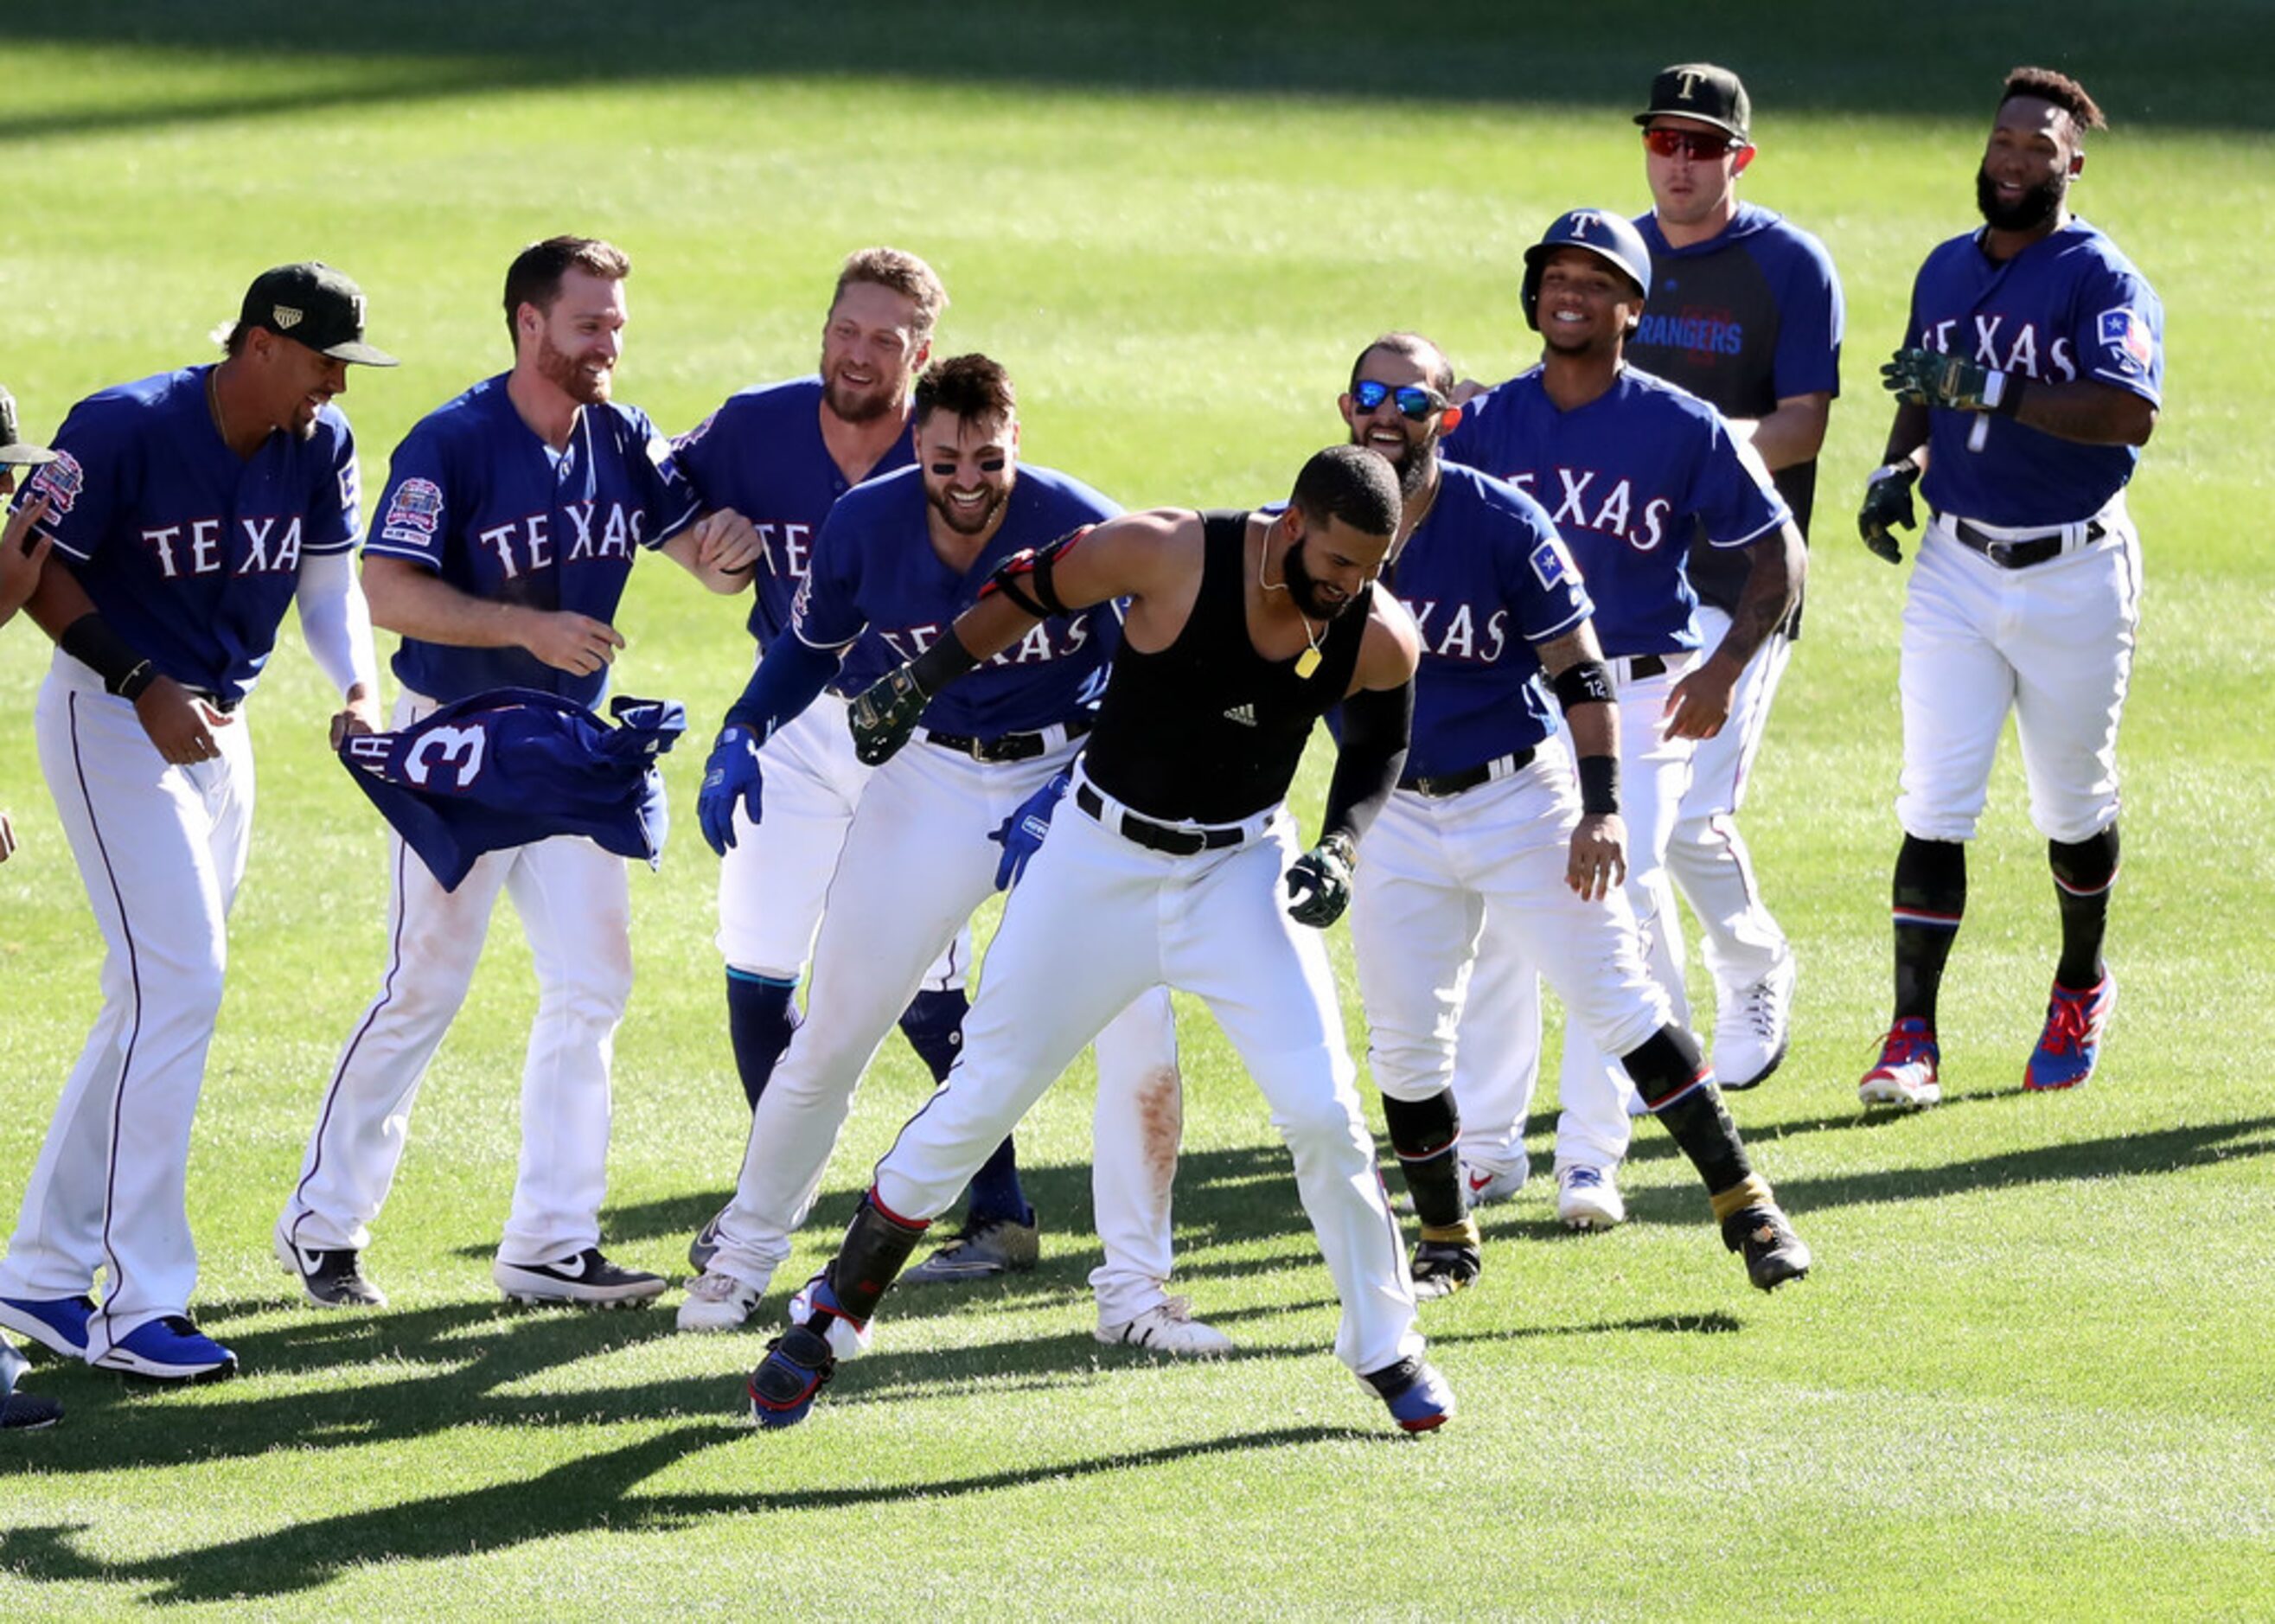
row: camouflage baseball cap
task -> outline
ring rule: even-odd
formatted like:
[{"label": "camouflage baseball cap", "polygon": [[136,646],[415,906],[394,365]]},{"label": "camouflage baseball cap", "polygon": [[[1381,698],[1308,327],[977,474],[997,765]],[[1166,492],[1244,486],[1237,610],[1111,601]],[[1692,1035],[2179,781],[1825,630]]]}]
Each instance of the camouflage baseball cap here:
[{"label": "camouflage baseball cap", "polygon": [[1647,126],[1658,117],[1682,117],[1717,126],[1742,142],[1750,140],[1750,101],[1739,77],[1732,71],[1710,63],[1679,64],[1661,70],[1652,80],[1648,108],[1633,118],[1636,125]]},{"label": "camouflage baseball cap", "polygon": [[294,340],[335,359],[377,366],[395,366],[397,359],[362,341],[366,298],[352,278],[322,262],[310,261],[270,268],[256,278],[246,292],[239,319],[246,327],[261,328]]},{"label": "camouflage baseball cap", "polygon": [[0,465],[31,465],[49,463],[56,460],[56,454],[47,447],[21,442],[18,407],[14,397],[0,386]]}]

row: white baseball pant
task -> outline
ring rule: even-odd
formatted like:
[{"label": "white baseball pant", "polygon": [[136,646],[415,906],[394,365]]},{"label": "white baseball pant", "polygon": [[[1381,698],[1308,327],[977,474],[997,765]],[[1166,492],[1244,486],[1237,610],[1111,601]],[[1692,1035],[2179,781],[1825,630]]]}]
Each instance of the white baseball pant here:
[{"label": "white baseball pant", "polygon": [[1954,842],[1972,839],[1987,798],[1989,776],[2007,713],[2014,714],[2034,825],[2051,840],[2075,843],[2109,827],[2120,812],[2115,739],[2129,682],[2142,590],[2138,538],[2120,501],[2099,517],[2106,533],[2075,552],[2022,570],[2004,570],[1955,540],[1948,516],[1938,516],[1926,531],[1908,587],[1903,620],[1901,670],[1905,749],[1898,817],[1907,833],[1924,840]]},{"label": "white baseball pant", "polygon": [[924,1219],[942,1213],[1001,1137],[1036,1102],[1088,1039],[1135,997],[1176,986],[1206,1001],[1261,1090],[1293,1158],[1298,1190],[1343,1308],[1334,1353],[1354,1372],[1373,1371],[1423,1351],[1399,1232],[1389,1212],[1343,1039],[1335,986],[1321,933],[1290,921],[1282,906],[1281,874],[1298,854],[1292,820],[1279,808],[1242,844],[1189,857],[1168,856],[1136,844],[1080,811],[1070,797],[1006,909],[966,1031],[964,1055],[946,1084],[907,1125],[875,1171],[877,1199],[895,1214]]},{"label": "white baseball pant", "polygon": [[[428,1065],[469,991],[499,893],[510,896],[530,944],[540,991],[521,1087],[521,1152],[511,1205],[497,1254],[510,1263],[557,1260],[598,1244],[610,1125],[612,1046],[632,986],[628,880],[624,860],[584,837],[557,836],[482,855],[456,891],[445,892],[421,860],[390,832],[389,956],[379,993],[351,1030],[324,1091],[299,1182],[278,1222],[290,1242],[310,1250],[366,1249],[406,1146],[409,1115]],[[405,691],[396,706],[393,726],[403,729],[436,708],[435,701]]]},{"label": "white baseball pant", "polygon": [[[761,825],[754,828],[738,806],[735,814],[737,840],[722,858],[719,877],[717,946],[727,966],[781,981],[797,981],[811,960],[824,896],[861,793],[875,770],[857,759],[847,720],[848,701],[827,691],[767,741],[759,752],[763,778]],[[971,951],[968,926],[924,975],[922,991],[960,988]]]},{"label": "white baseball pant", "polygon": [[107,1276],[102,1303],[87,1326],[90,1361],[148,1321],[185,1311],[197,1280],[197,1256],[186,1214],[186,1168],[193,1117],[223,987],[226,918],[246,868],[254,801],[253,740],[242,711],[214,732],[221,753],[212,761],[170,767],[151,744],[129,701],[107,694],[94,672],[58,650],[35,705],[39,759],[107,948],[101,974],[103,1006],[62,1094],[31,1176],[0,1277],[0,1295],[46,1300],[87,1294],[98,1266]]},{"label": "white baseball pant", "polygon": [[[985,763],[925,742],[924,732],[875,773],[862,793],[826,895],[814,948],[806,1013],[757,1107],[736,1193],[720,1216],[714,1269],[763,1288],[790,1250],[790,1238],[807,1216],[850,1109],[859,1081],[931,964],[992,891],[1001,849],[986,836],[1073,757],[1073,742],[1023,763]],[[1133,988],[1092,1031],[1099,1036],[1094,1165],[1133,1162],[1092,1180],[1099,1234],[1108,1252],[1098,1293],[1101,1318],[1109,1323],[1133,1318],[1164,1300],[1171,1239],[1163,1167],[1175,1161],[1136,1127],[1162,1122],[1163,1078],[1176,1076],[1174,1017],[1166,991]],[[1062,804],[1045,850],[1081,816]],[[1011,1129],[1006,1120],[988,1152]]]},{"label": "white baseball pant", "polygon": [[[1782,631],[1772,633],[1748,664],[1733,691],[1729,718],[1715,736],[1697,743],[1689,789],[1683,795],[1667,852],[1668,872],[1700,924],[1704,959],[1721,999],[1766,977],[1791,953],[1788,939],[1761,896],[1749,849],[1735,820],[1765,734],[1776,691],[1791,657],[1792,641]],[[1718,647],[1732,622],[1725,611],[1703,604],[1697,613],[1704,649]]]}]

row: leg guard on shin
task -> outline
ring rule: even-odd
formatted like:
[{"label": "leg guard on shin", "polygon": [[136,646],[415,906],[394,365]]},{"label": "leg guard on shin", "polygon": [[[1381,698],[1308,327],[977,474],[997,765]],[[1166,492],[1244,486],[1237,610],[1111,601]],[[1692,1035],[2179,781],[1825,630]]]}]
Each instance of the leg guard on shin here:
[{"label": "leg guard on shin", "polygon": [[1892,889],[1894,973],[1894,1013],[1896,1019],[1918,1018],[1934,1028],[1939,984],[1964,911],[1967,892],[1966,848],[1962,842],[1924,840],[1907,835],[1895,863]]},{"label": "leg guard on shin", "polygon": [[836,1254],[826,1269],[822,1282],[812,1288],[809,1327],[832,1316],[850,1321],[857,1329],[865,1326],[930,1225],[927,1220],[903,1220],[877,1205],[873,1190],[860,1204]]},{"label": "leg guard on shin", "polygon": [[1407,1101],[1384,1095],[1383,1107],[1392,1145],[1425,1234],[1432,1228],[1452,1228],[1468,1222],[1468,1207],[1456,1152],[1459,1132],[1458,1111],[1450,1088],[1422,1101]]},{"label": "leg guard on shin", "polygon": [[2105,968],[2102,954],[2109,905],[2120,865],[2118,828],[2112,825],[2077,843],[2049,842],[2048,852],[2061,922],[2061,952],[2054,978],[2059,986],[2075,991],[2086,991],[2098,986]]},{"label": "leg guard on shin", "polygon": [[1694,1038],[1670,1023],[1621,1059],[1644,1100],[1693,1164],[1712,1195],[1736,1187],[1752,1175],[1750,1162],[1735,1126],[1724,1107]]}]

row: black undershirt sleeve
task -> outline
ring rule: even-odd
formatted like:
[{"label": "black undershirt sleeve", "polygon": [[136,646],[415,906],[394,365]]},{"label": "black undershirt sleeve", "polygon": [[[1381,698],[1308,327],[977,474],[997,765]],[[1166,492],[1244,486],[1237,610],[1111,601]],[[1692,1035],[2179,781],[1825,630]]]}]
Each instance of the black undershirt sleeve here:
[{"label": "black undershirt sleeve", "polygon": [[1342,835],[1355,845],[1379,813],[1396,785],[1408,753],[1414,705],[1414,686],[1410,680],[1391,691],[1360,690],[1342,700],[1341,743],[1326,797],[1321,840]]}]

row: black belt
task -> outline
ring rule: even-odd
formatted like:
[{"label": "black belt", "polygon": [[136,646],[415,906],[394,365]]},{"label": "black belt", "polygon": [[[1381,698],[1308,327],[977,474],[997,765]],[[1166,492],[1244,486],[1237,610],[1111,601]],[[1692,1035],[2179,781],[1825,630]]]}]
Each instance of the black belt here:
[{"label": "black belt", "polygon": [[1664,675],[1670,668],[1667,658],[1657,655],[1643,655],[1620,658],[1615,658],[1614,662],[1622,666],[1628,680],[1634,681],[1644,680]]},{"label": "black belt", "polygon": [[1536,757],[1536,748],[1529,747],[1522,751],[1456,773],[1440,775],[1412,775],[1402,778],[1397,785],[1398,789],[1412,791],[1430,798],[1442,798],[1457,795],[1500,777],[1510,776],[1529,766]]},{"label": "black belt", "polygon": [[1167,855],[1187,856],[1236,845],[1248,837],[1243,826],[1228,826],[1201,829],[1183,828],[1158,823],[1125,811],[1115,820],[1109,818],[1102,797],[1086,782],[1076,789],[1076,804],[1084,812],[1134,843]]},{"label": "black belt", "polygon": [[202,701],[214,709],[223,714],[233,713],[242,702],[242,697],[226,698],[213,691],[185,686],[185,691],[189,696]]},{"label": "black belt", "polygon": [[[1953,518],[1953,535],[1962,544],[2002,569],[2020,570],[2044,563],[2063,555],[2067,547],[2064,531],[2022,540],[2001,539],[1963,519]],[[2090,544],[2103,538],[2108,533],[2098,519],[2087,522],[2081,545]]]},{"label": "black belt", "polygon": [[1090,731],[1091,722],[1087,717],[1069,718],[1058,737],[1050,730],[1009,734],[990,739],[926,729],[925,743],[966,755],[979,762],[994,764],[1017,762],[1039,757],[1063,742],[1079,737]]}]

